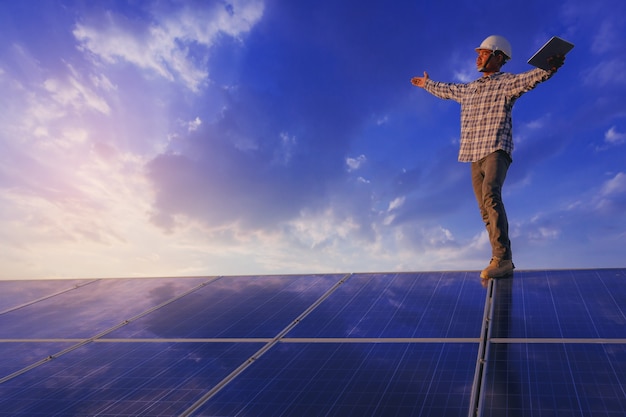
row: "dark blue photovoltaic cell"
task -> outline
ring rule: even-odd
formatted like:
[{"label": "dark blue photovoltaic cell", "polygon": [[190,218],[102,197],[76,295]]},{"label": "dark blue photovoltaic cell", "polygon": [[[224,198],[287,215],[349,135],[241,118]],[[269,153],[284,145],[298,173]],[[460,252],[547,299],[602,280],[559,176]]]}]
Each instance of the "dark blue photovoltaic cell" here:
[{"label": "dark blue photovoltaic cell", "polygon": [[321,296],[340,280],[343,275],[304,275],[300,276],[223,277],[169,305],[108,335],[112,338],[132,337],[137,338],[236,338],[246,337],[263,338],[274,337],[301,314]]},{"label": "dark blue photovoltaic cell", "polygon": [[315,310],[292,330],[286,337],[361,337],[408,338],[474,338],[479,337],[486,293],[477,274],[447,272],[437,273],[357,274],[351,277]]},{"label": "dark blue photovoltaic cell", "polygon": [[68,290],[78,286],[88,284],[94,280],[20,280],[18,281],[0,281],[0,314],[5,311],[39,299],[45,297],[53,295],[61,291]]},{"label": "dark blue photovoltaic cell", "polygon": [[525,344],[494,344],[489,359],[485,397],[484,417],[502,417],[566,416],[570,417],[607,416],[617,417],[626,415],[626,346],[621,344],[546,344],[529,343]]},{"label": "dark blue photovoltaic cell", "polygon": [[47,416],[73,416],[77,417],[108,416],[177,416],[242,363],[262,346],[257,343],[92,343],[79,348],[0,385],[0,416]]},{"label": "dark blue photovoltaic cell", "polygon": [[[0,338],[89,338],[140,313],[192,288],[202,282],[206,282],[208,278],[172,278],[168,279],[120,279],[102,280],[4,314],[0,314]],[[18,288],[21,282],[13,281]]]},{"label": "dark blue photovoltaic cell", "polygon": [[[599,270],[595,271],[553,271],[516,273],[513,279],[496,280],[494,290],[492,335],[497,341],[489,346],[484,416],[549,416],[556,415],[579,416],[619,416],[626,415],[626,332],[623,310],[626,301],[623,283],[626,276],[619,270]],[[615,339],[616,343],[590,343],[583,340],[599,338]],[[505,342],[508,337],[521,338],[525,343]],[[541,343],[545,339],[562,339],[563,343]]]},{"label": "dark blue photovoltaic cell", "polygon": [[60,343],[43,342],[39,343],[23,342],[17,342],[13,343],[5,342],[0,344],[0,378],[3,378],[26,367],[45,359],[74,345],[75,344],[66,342]]},{"label": "dark blue photovoltaic cell", "polygon": [[515,272],[510,292],[511,303],[509,336],[516,338],[626,338],[626,277],[623,270],[584,270],[580,271],[549,271]]},{"label": "dark blue photovoltaic cell", "polygon": [[[90,337],[109,326],[121,322],[127,314],[131,316],[166,300],[175,294],[191,288],[208,279],[195,277],[194,279],[165,279],[101,280],[97,281],[81,280],[3,281],[0,285],[3,291],[0,297],[2,303],[10,309],[23,305],[24,307],[0,314],[0,334],[5,343],[0,343],[0,379],[45,359],[75,345],[78,341],[57,343],[44,342],[40,343],[5,342],[12,339],[30,339],[46,337],[54,339],[72,337]],[[53,295],[54,297],[36,301]]]},{"label": "dark blue photovoltaic cell", "polygon": [[418,343],[414,344],[382,344],[361,343],[339,344],[316,343],[312,344],[286,343],[274,347],[198,410],[197,416],[253,416],[257,417],[300,416],[335,416],[339,417],[360,416],[419,416],[458,417],[467,415],[478,345],[453,343],[447,344]]}]

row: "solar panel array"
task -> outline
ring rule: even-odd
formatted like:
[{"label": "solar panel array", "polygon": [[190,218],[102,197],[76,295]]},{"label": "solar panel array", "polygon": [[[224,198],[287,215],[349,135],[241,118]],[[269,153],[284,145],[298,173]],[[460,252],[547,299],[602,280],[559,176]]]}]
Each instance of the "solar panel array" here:
[{"label": "solar panel array", "polygon": [[487,416],[626,416],[626,268],[570,271],[520,271],[511,278],[481,282],[476,272],[453,272],[71,280],[0,281],[0,416]]}]

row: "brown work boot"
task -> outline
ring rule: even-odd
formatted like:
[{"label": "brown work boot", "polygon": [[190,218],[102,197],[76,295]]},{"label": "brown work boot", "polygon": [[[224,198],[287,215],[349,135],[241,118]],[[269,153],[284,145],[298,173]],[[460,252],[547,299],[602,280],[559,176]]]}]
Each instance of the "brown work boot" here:
[{"label": "brown work boot", "polygon": [[492,257],[489,265],[481,272],[480,277],[484,279],[493,278],[499,278],[504,277],[511,274],[515,267],[512,260],[504,260],[496,257]]}]

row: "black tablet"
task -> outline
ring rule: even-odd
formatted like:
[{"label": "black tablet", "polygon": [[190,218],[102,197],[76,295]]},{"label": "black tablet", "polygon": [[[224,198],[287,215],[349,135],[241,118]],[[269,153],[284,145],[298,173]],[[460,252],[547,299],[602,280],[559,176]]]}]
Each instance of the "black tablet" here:
[{"label": "black tablet", "polygon": [[558,37],[554,36],[535,53],[528,61],[528,63],[536,67],[546,70],[552,69],[548,62],[548,58],[555,55],[566,55],[575,45]]}]

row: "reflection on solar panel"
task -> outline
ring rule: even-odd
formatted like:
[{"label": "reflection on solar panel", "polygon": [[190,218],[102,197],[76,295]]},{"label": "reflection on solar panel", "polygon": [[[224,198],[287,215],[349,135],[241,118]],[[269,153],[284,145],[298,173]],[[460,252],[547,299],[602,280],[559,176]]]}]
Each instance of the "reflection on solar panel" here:
[{"label": "reflection on solar panel", "polygon": [[482,283],[475,272],[215,277],[90,280],[0,281],[0,416],[514,416],[626,416],[626,269],[575,271],[516,271],[515,277]]}]

